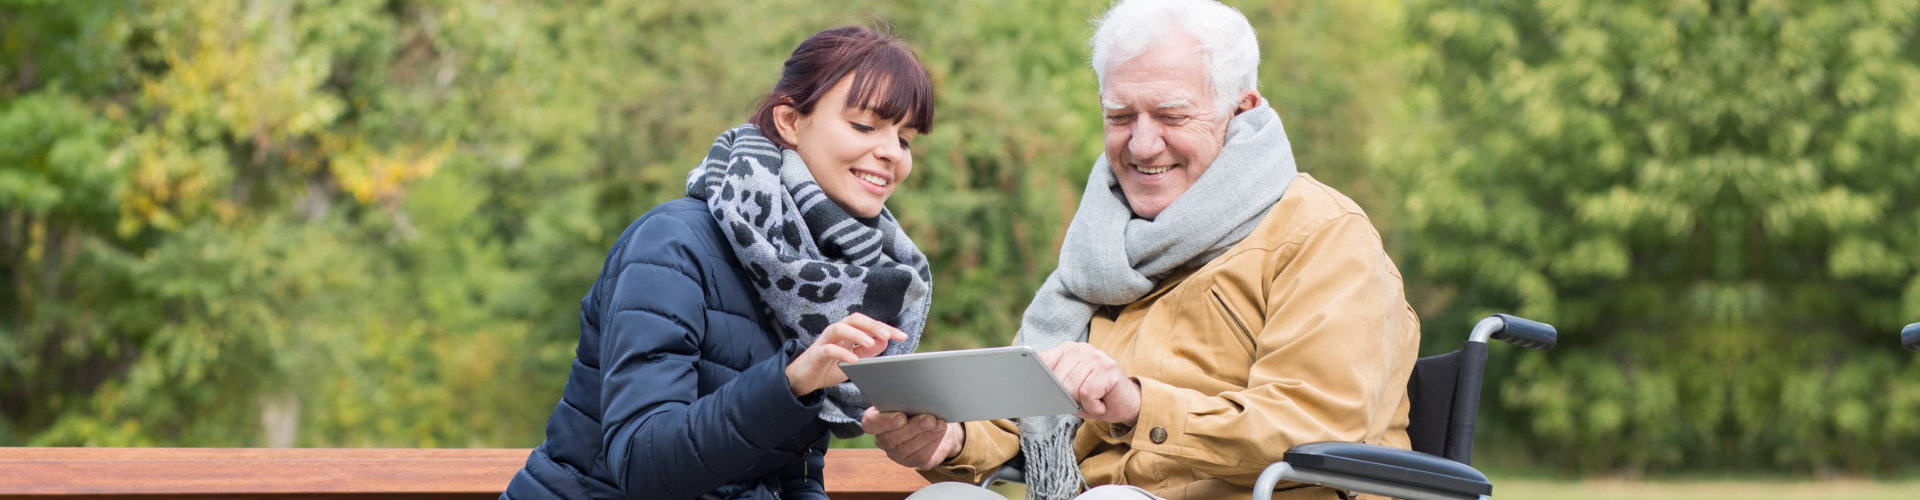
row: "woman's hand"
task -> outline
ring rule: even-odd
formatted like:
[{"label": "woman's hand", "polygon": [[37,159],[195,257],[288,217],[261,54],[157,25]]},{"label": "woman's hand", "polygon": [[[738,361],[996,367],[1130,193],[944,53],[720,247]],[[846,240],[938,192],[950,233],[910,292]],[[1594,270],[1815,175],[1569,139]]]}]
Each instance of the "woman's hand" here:
[{"label": "woman's hand", "polygon": [[852,363],[863,358],[873,357],[885,351],[889,341],[904,341],[909,338],[903,331],[859,313],[854,313],[825,328],[814,343],[787,365],[785,372],[792,393],[797,397],[844,382],[848,379],[838,365],[843,362]]}]

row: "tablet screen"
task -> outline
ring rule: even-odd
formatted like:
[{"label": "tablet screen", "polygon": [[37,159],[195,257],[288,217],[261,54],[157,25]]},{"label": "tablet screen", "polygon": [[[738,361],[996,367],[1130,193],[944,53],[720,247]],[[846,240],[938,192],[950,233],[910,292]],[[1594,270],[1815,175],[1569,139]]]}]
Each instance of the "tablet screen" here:
[{"label": "tablet screen", "polygon": [[1030,347],[1015,346],[908,354],[866,359],[854,364],[841,364],[842,369],[880,411],[932,414],[948,422],[961,422],[1076,413],[1079,407]]}]

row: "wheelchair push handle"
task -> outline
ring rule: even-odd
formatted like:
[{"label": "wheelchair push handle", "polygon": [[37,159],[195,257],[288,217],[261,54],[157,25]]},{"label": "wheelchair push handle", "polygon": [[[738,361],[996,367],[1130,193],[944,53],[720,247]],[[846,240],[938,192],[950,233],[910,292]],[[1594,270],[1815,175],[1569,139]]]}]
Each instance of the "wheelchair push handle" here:
[{"label": "wheelchair push handle", "polygon": [[1903,330],[1901,334],[1902,344],[1909,350],[1916,351],[1920,351],[1920,323],[1915,323],[1907,325]]},{"label": "wheelchair push handle", "polygon": [[1557,330],[1552,325],[1545,323],[1506,314],[1494,314],[1490,318],[1497,318],[1505,325],[1491,333],[1491,338],[1536,351],[1547,351],[1555,346],[1557,339]]}]

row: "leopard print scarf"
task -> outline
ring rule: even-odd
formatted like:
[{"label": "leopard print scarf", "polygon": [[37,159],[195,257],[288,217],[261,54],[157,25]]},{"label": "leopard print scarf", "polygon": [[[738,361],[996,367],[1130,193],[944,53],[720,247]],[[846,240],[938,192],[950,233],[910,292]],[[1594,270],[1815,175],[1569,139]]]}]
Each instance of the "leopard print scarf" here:
[{"label": "leopard print scarf", "polygon": [[[929,312],[932,277],[927,259],[901,229],[888,209],[870,219],[855,218],[827,198],[795,151],[779,149],[751,124],[729,130],[718,137],[704,160],[687,177],[687,195],[706,202],[757,290],[762,304],[783,339],[798,339],[809,346],[825,327],[853,313],[861,313],[901,329],[910,337],[906,341],[890,342],[882,356],[914,352]],[[850,382],[827,388],[820,417],[839,438],[851,438],[861,433],[857,418],[870,404]]]}]

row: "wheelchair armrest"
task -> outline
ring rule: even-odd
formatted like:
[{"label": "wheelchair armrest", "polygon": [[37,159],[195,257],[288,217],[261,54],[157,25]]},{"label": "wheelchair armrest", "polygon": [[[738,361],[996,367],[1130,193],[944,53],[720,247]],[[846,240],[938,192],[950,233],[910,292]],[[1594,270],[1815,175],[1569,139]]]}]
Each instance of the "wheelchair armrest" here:
[{"label": "wheelchair armrest", "polygon": [[1296,446],[1285,452],[1284,461],[1267,469],[1274,474],[1263,474],[1259,486],[1269,490],[1280,479],[1312,482],[1339,489],[1349,489],[1404,498],[1475,498],[1491,495],[1492,485],[1484,474],[1468,465],[1432,455],[1405,449],[1351,442],[1319,442]]},{"label": "wheelchair armrest", "polygon": [[984,488],[1003,483],[1024,483],[1024,454],[1016,454],[1014,457],[986,477],[979,485]]}]

